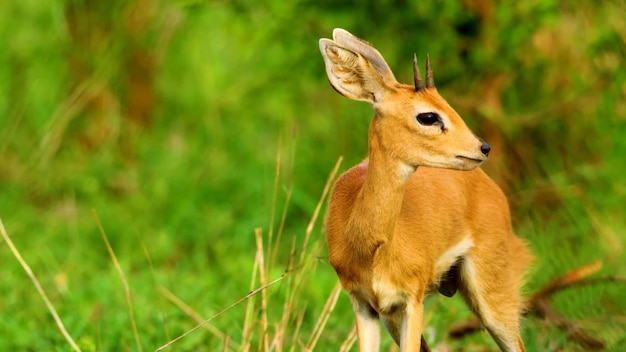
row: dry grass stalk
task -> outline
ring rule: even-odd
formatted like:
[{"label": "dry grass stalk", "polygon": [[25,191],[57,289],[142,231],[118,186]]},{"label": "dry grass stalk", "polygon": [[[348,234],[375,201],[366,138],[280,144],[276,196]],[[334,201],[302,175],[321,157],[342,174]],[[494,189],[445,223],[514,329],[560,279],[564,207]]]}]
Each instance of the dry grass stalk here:
[{"label": "dry grass stalk", "polygon": [[228,336],[225,336],[224,340],[223,338],[223,346],[222,351],[225,352],[230,351],[229,345],[230,341],[230,338]]},{"label": "dry grass stalk", "polygon": [[357,335],[356,326],[355,324],[344,341],[340,347],[339,352],[348,352],[356,342],[357,340]]},{"label": "dry grass stalk", "polygon": [[[267,317],[268,301],[266,294],[261,296],[261,319],[262,335],[259,341],[258,351],[283,351],[287,342],[287,336],[291,337],[290,345],[292,350],[296,350],[296,346],[301,346],[300,331],[304,317],[304,307],[297,307],[296,301],[301,295],[308,275],[315,265],[314,260],[322,249],[320,245],[309,248],[310,238],[315,225],[319,218],[320,211],[331,188],[340,166],[342,159],[340,157],[330,174],[305,233],[305,239],[299,249],[300,255],[296,258],[296,243],[292,242],[290,259],[286,270],[289,272],[297,270],[298,274],[288,278],[287,285],[287,296],[283,304],[283,311],[279,321],[274,326],[273,330],[269,332],[270,325]],[[280,226],[276,234],[276,241],[273,248],[268,248],[268,254],[264,256],[262,241],[261,230],[257,229],[256,233],[257,249],[256,264],[253,276],[258,272],[261,282],[264,282],[264,274],[273,270],[275,258],[283,231],[291,194],[291,186],[287,193]],[[307,345],[311,349],[315,346],[332,311],[339,295],[340,289],[335,289],[331,294],[314,330],[308,341]],[[295,318],[295,327],[289,332],[290,324]],[[272,256],[269,262],[264,260],[268,255]],[[280,152],[277,157],[277,164],[280,163]],[[244,325],[250,331],[249,323]],[[276,174],[277,179],[280,174],[278,170]],[[275,182],[276,188],[279,183]],[[293,259],[297,259],[294,264]]]},{"label": "dry grass stalk", "polygon": [[52,156],[58,151],[69,123],[87,106],[87,104],[105,88],[104,79],[104,72],[96,72],[94,75],[81,82],[62,103],[53,114],[48,126],[47,131],[40,143],[39,154],[39,162],[43,165],[47,164]]},{"label": "dry grass stalk", "polygon": [[297,314],[296,319],[296,326],[292,337],[291,344],[290,352],[292,352],[296,351],[296,347],[300,347],[299,340],[299,334],[304,320],[304,316],[305,310],[303,309],[296,313]]},{"label": "dry grass stalk", "polygon": [[[288,183],[289,185],[286,191],[283,210],[279,227],[274,245],[272,249],[272,253],[270,259],[270,263],[271,267],[274,267],[276,263],[276,257],[287,218],[288,211],[293,189],[294,182],[293,181],[293,174],[295,155],[295,146],[291,151],[292,153],[289,165],[289,179]],[[281,160],[277,158],[277,164]],[[275,175],[278,179],[279,174]],[[276,187],[279,185],[276,183]]]},{"label": "dry grass stalk", "polygon": [[272,197],[272,204],[271,209],[269,229],[268,236],[268,251],[270,251],[269,256],[271,263],[273,256],[273,250],[272,243],[274,231],[274,226],[277,200],[279,185],[281,165],[281,160],[282,138],[282,134],[280,134],[278,140],[275,167],[275,173],[273,190]]},{"label": "dry grass stalk", "polygon": [[[297,303],[311,270],[315,267],[315,259],[321,250],[322,245],[318,243],[313,248],[309,248],[310,239],[315,225],[319,218],[319,214],[340,167],[343,158],[339,158],[327,180],[326,184],[305,233],[305,239],[299,249],[300,255],[296,257],[296,248],[295,239],[292,245],[290,258],[284,273],[278,278],[268,283],[268,273],[273,271],[275,258],[286,218],[286,204],[281,219],[281,224],[276,234],[276,242],[272,243],[273,232],[268,235],[270,244],[266,249],[263,243],[263,234],[260,228],[255,229],[256,251],[250,284],[250,293],[188,331],[155,350],[161,351],[243,302],[247,300],[246,311],[243,326],[243,336],[237,350],[244,351],[251,351],[255,331],[258,323],[259,330],[257,351],[284,351],[287,341],[290,336],[290,351],[305,349],[311,350],[315,347],[334,308],[341,291],[339,283],[330,295],[313,331],[309,337],[306,346],[302,344],[300,336],[301,327],[304,319],[304,307],[298,307]],[[283,311],[277,323],[271,324],[268,314],[270,300],[265,289],[288,277],[286,288],[286,298],[282,305]],[[226,334],[221,335],[223,350],[227,349],[234,344]],[[177,305],[191,316],[197,316],[181,301]],[[254,297],[261,292],[261,306],[259,307]],[[291,187],[286,195],[286,202],[290,201]],[[253,319],[258,313],[260,317],[260,322]],[[277,157],[277,164],[280,164],[280,152]],[[257,280],[260,285],[258,289],[252,290],[257,284]],[[280,172],[276,170],[276,177],[279,178]],[[296,271],[298,275],[288,275]],[[278,187],[277,181],[274,187]],[[175,301],[171,296],[170,300]]]},{"label": "dry grass stalk", "polygon": [[[242,351],[246,352],[250,350],[251,344],[252,335],[253,327],[252,319],[255,307],[254,298],[247,301],[246,310],[243,327]],[[259,258],[255,256],[255,260],[253,265],[251,281],[250,282],[250,292],[253,292],[254,287],[256,286],[256,277],[259,265]]]},{"label": "dry grass stalk", "polygon": [[[314,226],[318,219],[320,211],[337,174],[343,158],[339,158],[335,166],[331,172],[306,230],[304,242],[299,249],[300,255],[295,263],[292,263],[295,253],[295,242],[292,243],[291,251],[292,255],[287,270],[298,269],[298,274],[289,278],[287,286],[287,297],[283,305],[283,313],[274,333],[274,337],[270,349],[265,351],[281,351],[284,349],[290,320],[295,317],[296,321],[295,327],[291,333],[291,350],[295,350],[296,346],[301,346],[300,337],[300,330],[304,316],[304,308],[296,309],[296,300],[301,296],[303,288],[309,273],[315,266],[314,258],[316,258],[321,249],[320,245],[309,248],[310,239]],[[339,290],[333,290],[325,307],[312,334],[308,340],[307,346],[315,346],[338,297]],[[281,235],[283,230],[286,213],[284,210],[279,231],[277,235],[277,240]],[[286,201],[289,201],[291,192],[288,191]],[[287,204],[285,204],[285,210],[287,209]],[[276,249],[272,252],[276,254]],[[279,242],[274,243],[277,246]]]},{"label": "dry grass stalk", "polygon": [[1,219],[0,220],[0,232],[4,240],[7,244],[13,254],[26,272],[30,279],[32,280],[35,287],[48,309],[50,313],[55,321],[57,326],[74,351],[80,351],[80,349],[65,328],[63,323],[39,282],[29,266],[22,257],[10,238]]},{"label": "dry grass stalk", "polygon": [[132,302],[130,289],[124,273],[109,242],[100,220],[95,209],[92,209],[92,213],[96,222],[106,247],[109,254],[122,282],[124,288],[127,305],[128,307],[130,320],[135,341],[137,347],[137,351],[141,352],[142,350],[134,314]]},{"label": "dry grass stalk", "polygon": [[[321,196],[317,204],[312,217],[306,229],[305,238],[302,248],[305,249],[308,247],[308,243],[313,229],[316,223],[321,209],[328,194],[331,189],[342,162],[344,157],[339,157],[326,183]],[[300,262],[303,262],[306,251],[302,250],[301,255]]]},{"label": "dry grass stalk", "polygon": [[[173,293],[166,288],[162,286],[158,286],[157,288],[160,293],[167,299],[180,309],[186,314],[193,319],[198,323],[202,323],[205,319],[202,318],[199,313],[195,311],[178,297]],[[228,335],[227,335],[213,325],[208,323],[204,325],[205,329],[218,338],[223,341],[229,340],[227,344],[224,345],[232,346],[232,349],[236,350],[240,350],[241,346],[238,344],[230,340]]]},{"label": "dry grass stalk", "polygon": [[[290,319],[295,306],[293,296],[289,291],[287,297],[285,300],[283,306],[283,312],[281,316],[281,320],[277,328],[277,333],[272,344],[272,345],[276,351],[282,351],[284,347],[285,341],[287,337],[286,332],[288,328]],[[292,255],[287,265],[287,269],[292,267],[291,258],[293,258],[293,253],[295,253],[296,244],[295,237],[292,241],[290,252]],[[293,277],[290,277],[288,280],[287,287],[292,287]],[[299,331],[300,324],[297,323],[294,335],[296,336]]]},{"label": "dry grass stalk", "polygon": [[539,300],[543,299],[552,294],[567,287],[577,283],[600,270],[602,266],[602,262],[598,260],[578,268],[556,279],[551,281],[545,285],[536,293],[530,299],[531,304]]},{"label": "dry grass stalk", "polygon": [[[147,260],[149,265],[152,278],[154,286],[157,290],[166,289],[157,285],[157,281],[155,277],[154,268],[151,256],[149,251],[141,237],[139,237],[143,253]],[[166,339],[168,340],[170,339],[170,335],[167,323],[167,319],[165,315],[162,311],[159,311],[158,314],[163,324],[164,334]],[[183,304],[185,304],[181,300],[177,298],[174,294],[166,290],[172,296],[177,299]]]},{"label": "dry grass stalk", "polygon": [[337,282],[330,295],[326,302],[321,314],[317,321],[306,347],[307,351],[313,351],[320,337],[329,318],[331,313],[334,309],[342,289],[341,284]]},{"label": "dry grass stalk", "polygon": [[[261,351],[261,346],[263,346],[265,351],[269,351],[269,346],[267,337],[268,331],[267,301],[267,291],[265,290],[261,292],[261,329],[259,341],[259,346],[258,350]],[[255,234],[257,249],[257,256],[260,280],[261,280],[261,285],[267,285],[267,278],[265,262],[264,257],[263,242],[262,233],[262,229],[258,228],[255,230]]]},{"label": "dry grass stalk", "polygon": [[165,344],[155,350],[155,352],[161,351],[169,347],[173,344],[178,341],[222,315],[224,314],[243,302],[256,295],[260,292],[274,285],[282,280],[286,277],[288,273],[286,272],[280,276],[267,284],[256,289],[252,291],[232,304],[225,308],[208,319],[179,336],[171,340]]}]

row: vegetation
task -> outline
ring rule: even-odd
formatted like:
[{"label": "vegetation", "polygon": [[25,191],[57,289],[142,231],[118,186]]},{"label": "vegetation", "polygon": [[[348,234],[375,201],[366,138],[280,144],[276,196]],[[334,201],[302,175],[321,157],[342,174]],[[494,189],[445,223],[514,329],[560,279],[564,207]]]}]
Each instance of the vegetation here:
[{"label": "vegetation", "polygon": [[[245,296],[251,290],[286,274],[282,280],[230,310],[168,347],[175,351],[260,349],[299,350],[314,344],[319,351],[336,350],[348,345],[354,322],[346,293],[334,296],[337,279],[326,259],[322,222],[324,211],[323,187],[340,155],[344,155],[341,171],[364,158],[370,107],[338,96],[327,83],[317,45],[318,38],[330,36],[333,27],[343,27],[377,46],[402,82],[411,82],[411,54],[430,55],[438,88],[477,133],[491,144],[493,152],[484,168],[510,196],[516,232],[530,243],[538,258],[528,284],[530,293],[559,275],[599,259],[604,265],[598,276],[625,276],[626,206],[626,69],[626,4],[622,1],[548,1],[498,2],[475,0],[457,2],[282,0],[251,1],[143,0],[94,2],[85,0],[0,2],[0,216],[8,234],[41,283],[69,333],[83,351],[154,350]],[[4,241],[0,241],[0,351],[65,351],[70,349],[34,286]],[[551,297],[553,308],[616,352],[626,348],[626,286],[618,283],[602,283],[569,289]],[[494,350],[495,346],[485,332],[456,340],[446,335],[452,324],[471,316],[461,299],[435,296],[428,303],[426,340],[443,350]],[[584,350],[549,322],[531,316],[525,322],[524,335],[529,351]],[[107,238],[130,290],[130,312],[124,285],[103,239]]]}]

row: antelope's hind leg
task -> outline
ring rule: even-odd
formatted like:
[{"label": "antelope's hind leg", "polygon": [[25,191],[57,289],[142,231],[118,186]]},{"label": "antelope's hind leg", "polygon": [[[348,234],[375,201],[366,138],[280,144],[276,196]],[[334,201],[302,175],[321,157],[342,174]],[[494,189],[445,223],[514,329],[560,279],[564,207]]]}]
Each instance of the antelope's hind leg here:
[{"label": "antelope's hind leg", "polygon": [[401,318],[400,323],[400,336],[399,340],[400,350],[403,352],[416,352],[421,351],[423,309],[424,309],[423,300],[423,295],[418,298],[414,297],[409,297],[406,302],[405,310],[400,315]]},{"label": "antelope's hind leg", "polygon": [[[396,344],[399,346],[401,345],[401,332],[403,317],[403,311],[397,310],[392,314],[381,316],[384,325],[389,333],[392,337]],[[430,350],[427,343],[422,335],[420,339],[421,340],[420,347],[420,352],[430,352]]]},{"label": "antelope's hind leg", "polygon": [[523,276],[523,266],[510,262],[511,257],[500,253],[483,254],[471,253],[464,260],[461,267],[461,282],[460,290],[472,310],[476,314],[502,351],[507,352],[521,352],[525,350],[520,334],[520,325],[523,306],[521,291]]},{"label": "antelope's hind leg", "polygon": [[403,316],[403,312],[401,310],[397,310],[392,314],[388,314],[381,316],[383,322],[385,327],[397,345],[400,346],[401,344],[401,332]]}]

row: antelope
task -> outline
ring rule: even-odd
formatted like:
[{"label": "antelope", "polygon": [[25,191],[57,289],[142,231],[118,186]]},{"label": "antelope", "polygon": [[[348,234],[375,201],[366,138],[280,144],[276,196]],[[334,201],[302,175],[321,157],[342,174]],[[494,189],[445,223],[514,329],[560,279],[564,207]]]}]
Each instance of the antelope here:
[{"label": "antelope", "polygon": [[325,224],[330,261],[350,299],[354,310],[360,351],[378,351],[380,344],[380,319],[403,352],[427,350],[422,338],[424,299],[436,290],[449,297],[458,290],[502,351],[525,351],[520,334],[520,322],[524,306],[521,294],[525,273],[533,257],[526,244],[513,233],[508,203],[501,189],[478,166],[487,159],[490,149],[488,144],[474,135],[458,114],[440,95],[435,86],[428,55],[426,61],[426,79],[422,80],[415,54],[413,59],[414,86],[399,84],[383,57],[373,46],[342,29],[334,29],[332,39],[319,39],[319,45],[328,79],[335,90],[349,99],[370,102],[375,112],[368,131],[368,159],[341,174],[332,190]]}]

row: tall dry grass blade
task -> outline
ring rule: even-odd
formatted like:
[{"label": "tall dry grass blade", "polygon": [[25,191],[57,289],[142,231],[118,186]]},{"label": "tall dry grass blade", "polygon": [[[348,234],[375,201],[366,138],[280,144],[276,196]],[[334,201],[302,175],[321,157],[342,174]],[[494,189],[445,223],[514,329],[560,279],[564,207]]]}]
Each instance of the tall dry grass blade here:
[{"label": "tall dry grass blade", "polygon": [[619,258],[624,249],[624,245],[621,239],[616,227],[610,226],[594,208],[594,207],[587,205],[585,209],[593,226],[596,233],[607,242],[606,251],[609,261],[616,260]]},{"label": "tall dry grass blade", "polygon": [[[267,291],[261,291],[261,331],[259,339],[258,351],[269,351],[269,345],[267,337],[268,331],[267,300]],[[267,278],[264,257],[264,250],[263,246],[262,229],[258,228],[255,230],[255,234],[257,250],[256,254],[259,265],[259,272],[261,285],[267,285]]]},{"label": "tall dry grass blade", "polygon": [[9,247],[11,251],[26,272],[30,279],[32,280],[35,287],[44,302],[62,334],[74,351],[80,351],[80,349],[65,328],[63,323],[36,277],[29,266],[22,257],[10,238],[1,219],[0,220],[0,232],[3,238]]},{"label": "tall dry grass blade", "polygon": [[[309,241],[314,225],[317,221],[321,208],[332,185],[342,161],[342,157],[340,157],[330,174],[328,178],[324,189],[309,223],[306,230],[305,239],[300,249],[300,254],[294,266],[300,270],[300,274],[292,278],[288,286],[289,290],[284,307],[283,316],[278,331],[282,331],[284,335],[288,327],[289,318],[294,310],[296,299],[301,296],[302,289],[304,288],[304,283],[308,277],[309,272],[315,263],[307,259],[315,258],[321,249],[320,244],[311,250],[307,250]],[[299,334],[302,321],[298,322],[295,331],[292,335],[291,350],[300,345],[299,340]],[[291,253],[295,254],[295,240],[294,240]],[[293,266],[290,259],[289,267]],[[298,318],[302,319],[303,315]],[[305,313],[302,310],[301,314]]]},{"label": "tall dry grass blade", "polygon": [[293,335],[292,336],[291,347],[290,352],[294,352],[296,347],[302,345],[298,342],[300,341],[299,336],[300,331],[302,326],[306,309],[305,308],[307,307],[303,307],[303,308],[298,314],[296,317],[296,324]]},{"label": "tall dry grass blade", "polygon": [[[246,311],[244,319],[243,329],[242,336],[242,351],[247,352],[250,350],[251,346],[252,334],[254,326],[252,319],[254,311],[254,299],[249,299],[246,306]],[[256,285],[256,279],[257,273],[259,269],[259,260],[258,256],[255,256],[255,260],[253,265],[252,274],[249,290],[252,291]]]},{"label": "tall dry grass blade", "polygon": [[[143,252],[148,262],[154,287],[159,288],[159,285],[157,285],[157,281],[155,273],[153,264],[150,253],[143,240],[140,235],[138,236],[140,241]],[[159,316],[163,325],[163,329],[165,334],[165,338],[169,340],[170,339],[170,335],[167,323],[167,319],[165,315],[162,310],[159,310],[158,313]]]},{"label": "tall dry grass blade", "polygon": [[602,267],[602,261],[598,260],[575,269],[556,279],[550,282],[543,287],[530,298],[530,302],[533,302],[548,296],[555,292],[576,282],[578,282],[587,277],[599,271]]},{"label": "tall dry grass blade", "polygon": [[[287,297],[283,306],[283,313],[272,342],[272,350],[282,351],[285,345],[285,340],[289,326],[290,318],[294,315],[297,297],[301,297],[301,293],[310,271],[315,265],[314,261],[309,259],[316,257],[320,250],[321,246],[317,246],[309,250],[309,240],[313,230],[314,226],[317,222],[323,204],[332,185],[343,159],[340,157],[335,165],[328,178],[315,210],[306,229],[305,238],[300,249],[300,254],[296,260],[295,267],[300,271],[298,275],[289,279]],[[334,303],[327,303],[321,318],[316,326],[313,333],[309,338],[308,344],[313,349],[322,333],[330,312],[334,307]],[[304,309],[295,313],[297,321],[295,328],[291,335],[291,351],[295,351],[296,345],[300,348],[306,348],[300,340],[299,335],[304,315]],[[295,256],[295,239],[292,243],[292,256],[288,268],[292,267],[293,256]],[[282,226],[286,217],[286,208],[283,214],[280,232],[282,232]],[[286,199],[289,200],[290,191]],[[274,245],[278,245],[278,240]]]},{"label": "tall dry grass blade", "polygon": [[123,285],[125,293],[127,306],[128,306],[130,321],[131,319],[131,325],[137,349],[140,352],[142,351],[142,349],[136,324],[132,302],[130,289],[124,273],[109,242],[106,234],[99,218],[95,209],[92,209],[92,213],[96,222],[108,252],[117,271],[119,275]]},{"label": "tall dry grass blade", "polygon": [[229,347],[230,339],[227,335],[223,341],[223,345],[222,352],[226,352],[230,350],[230,345]]},{"label": "tall dry grass blade", "polygon": [[[180,309],[187,315],[193,319],[198,323],[202,323],[205,319],[203,319],[200,315],[173,293],[166,288],[162,286],[158,286],[158,291],[167,299],[175,305]],[[228,345],[233,347],[236,350],[240,350],[241,346],[238,344],[230,340],[230,337],[213,325],[208,323],[204,325],[205,329],[218,338],[223,341],[228,341]]]},{"label": "tall dry grass blade", "polygon": [[313,332],[307,344],[307,351],[313,351],[327,323],[331,313],[334,309],[338,299],[341,292],[341,286],[340,282],[337,282],[325,304],[323,309],[313,330]]},{"label": "tall dry grass blade", "polygon": [[354,325],[350,332],[340,347],[339,352],[348,352],[356,342],[357,340],[357,336],[356,325]]},{"label": "tall dry grass blade", "polygon": [[58,150],[61,144],[64,135],[70,123],[87,105],[97,94],[105,88],[103,72],[96,72],[94,75],[83,81],[72,91],[68,97],[56,110],[53,114],[48,124],[47,130],[40,143],[38,154],[40,164],[45,165],[49,160]]},{"label": "tall dry grass blade", "polygon": [[276,261],[276,257],[278,252],[278,248],[284,229],[287,218],[287,215],[292,194],[293,190],[294,183],[293,179],[294,179],[295,150],[295,144],[292,150],[289,165],[288,176],[289,174],[289,179],[287,191],[285,197],[284,206],[278,231],[277,230],[276,239],[274,245],[272,249],[272,253],[270,257],[270,268],[274,268]]},{"label": "tall dry grass blade", "polygon": [[[296,306],[296,301],[302,296],[302,292],[305,287],[306,280],[309,278],[309,274],[313,267],[315,263],[312,261],[307,261],[309,262],[298,263],[298,267],[300,271],[299,275],[293,278],[293,282],[289,298],[292,309]],[[318,246],[310,251],[310,258],[314,258],[319,254],[319,250],[320,246]],[[296,335],[294,333],[292,346],[296,346],[295,342],[299,342],[299,338],[298,335],[300,326],[299,325]],[[301,311],[304,312],[304,306]],[[297,343],[297,345],[301,345],[301,343]]]},{"label": "tall dry grass blade", "polygon": [[[280,322],[276,328],[276,333],[273,340],[272,344],[273,350],[282,351],[284,347],[287,329],[288,329],[289,317],[290,319],[294,306],[294,301],[292,297],[294,277],[292,275],[288,280],[286,285],[287,289],[287,296],[283,305],[283,311]],[[295,253],[295,249],[296,243],[295,238],[293,238],[290,252],[292,254],[287,265],[287,270],[290,271],[291,270],[292,262],[291,262]]]},{"label": "tall dry grass blade", "polygon": [[280,276],[267,284],[260,287],[249,293],[245,296],[241,298],[221,311],[217,313],[210,318],[204,321],[200,324],[194,327],[183,334],[163,345],[154,351],[156,352],[161,351],[169,347],[174,343],[185,337],[200,328],[207,324],[213,320],[224,314],[244,301],[270,287],[284,279],[288,274],[290,272],[285,272]]},{"label": "tall dry grass blade", "polygon": [[[330,190],[343,159],[343,157],[339,157],[335,165],[328,178],[321,196],[307,227],[304,240],[300,250],[300,255],[296,264],[296,267],[301,268],[303,273],[308,271],[307,264],[313,262],[307,262],[307,255],[314,258],[319,251],[321,246],[319,245],[311,250],[307,251],[310,238],[312,231],[317,220],[322,206],[325,200],[327,195]],[[303,285],[303,281],[307,276],[305,274],[297,276],[294,285],[294,293],[293,298],[298,297]]]},{"label": "tall dry grass blade", "polygon": [[[308,244],[311,234],[318,217],[323,204],[332,186],[341,164],[343,160],[343,156],[340,156],[337,161],[331,173],[328,178],[324,188],[321,196],[315,209],[312,217],[308,225],[306,230],[304,242],[302,248],[307,248]],[[302,262],[305,252],[304,250],[301,254],[301,262]]]},{"label": "tall dry grass blade", "polygon": [[280,176],[281,163],[282,139],[282,134],[280,134],[278,140],[277,150],[276,154],[275,171],[274,183],[272,197],[272,204],[271,208],[269,229],[268,236],[268,257],[271,261],[272,256],[272,252],[271,252],[273,248],[272,243],[274,231],[274,225],[276,208],[276,204],[278,192],[278,188]]}]

